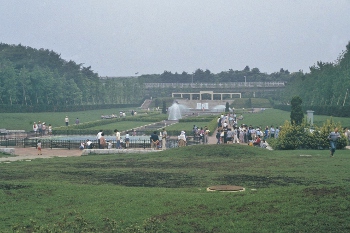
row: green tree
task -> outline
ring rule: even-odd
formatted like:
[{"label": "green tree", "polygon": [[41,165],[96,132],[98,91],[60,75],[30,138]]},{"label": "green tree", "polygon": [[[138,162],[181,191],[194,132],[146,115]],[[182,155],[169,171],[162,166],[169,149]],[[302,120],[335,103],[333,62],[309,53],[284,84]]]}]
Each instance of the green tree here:
[{"label": "green tree", "polygon": [[296,96],[292,98],[291,103],[291,113],[290,115],[292,124],[300,125],[302,122],[304,115],[303,113],[301,103],[302,105],[302,99],[298,96]]},{"label": "green tree", "polygon": [[225,112],[229,112],[230,111],[229,108],[229,104],[230,103],[226,102]]},{"label": "green tree", "polygon": [[167,113],[166,105],[166,101],[164,99],[162,109],[162,113],[165,114]]}]

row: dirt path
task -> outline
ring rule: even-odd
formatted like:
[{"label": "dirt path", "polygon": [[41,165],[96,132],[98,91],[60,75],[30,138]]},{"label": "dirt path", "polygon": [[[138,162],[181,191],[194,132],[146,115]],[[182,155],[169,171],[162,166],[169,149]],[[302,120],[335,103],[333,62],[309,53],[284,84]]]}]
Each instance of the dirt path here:
[{"label": "dirt path", "polygon": [[59,149],[42,149],[42,155],[38,155],[37,153],[37,149],[35,148],[15,148],[15,155],[17,156],[9,157],[4,157],[0,158],[0,162],[9,162],[13,161],[30,160],[40,158],[64,157],[81,156],[82,152],[81,150],[77,150]]}]

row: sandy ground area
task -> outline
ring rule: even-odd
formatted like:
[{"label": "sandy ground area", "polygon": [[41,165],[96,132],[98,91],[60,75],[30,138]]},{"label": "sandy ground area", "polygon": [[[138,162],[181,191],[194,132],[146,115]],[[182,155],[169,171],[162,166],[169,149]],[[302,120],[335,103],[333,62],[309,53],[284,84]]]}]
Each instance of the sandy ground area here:
[{"label": "sandy ground area", "polygon": [[15,155],[17,155],[18,156],[0,158],[0,162],[4,162],[9,161],[7,162],[25,160],[30,160],[38,158],[47,158],[60,157],[64,157],[81,156],[82,152],[81,150],[77,150],[59,149],[42,149],[42,155],[38,155],[38,152],[36,148],[15,148]]}]

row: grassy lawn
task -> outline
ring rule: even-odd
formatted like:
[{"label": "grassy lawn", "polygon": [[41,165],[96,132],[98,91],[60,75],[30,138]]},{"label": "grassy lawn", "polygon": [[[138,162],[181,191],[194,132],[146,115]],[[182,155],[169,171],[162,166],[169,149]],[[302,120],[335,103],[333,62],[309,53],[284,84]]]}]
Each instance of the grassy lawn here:
[{"label": "grassy lawn", "polygon": [[[74,124],[76,118],[78,117],[81,123],[99,120],[102,115],[106,115],[114,113],[116,114],[120,111],[124,111],[130,115],[130,109],[123,109],[121,110],[111,109],[103,110],[96,110],[77,112],[65,113],[59,112],[55,113],[51,112],[41,113],[0,113],[0,128],[25,130],[28,131],[32,130],[32,124],[34,121],[38,122],[39,120],[42,122],[53,125],[53,127],[61,126],[65,125],[64,119],[67,114],[70,119],[70,124]],[[239,124],[244,123],[248,125],[259,126],[263,127],[272,125],[277,126],[283,125],[286,120],[290,120],[290,113],[285,111],[271,109],[267,109],[261,113],[244,113],[244,121],[239,121]],[[169,130],[178,129],[187,131],[191,130],[194,124],[200,127],[204,127],[207,123],[203,122],[190,122],[188,123],[183,123],[173,126],[169,126]],[[140,122],[134,121],[131,126],[127,125],[131,122],[126,123],[107,125],[102,127],[109,128],[117,128],[123,130],[123,128],[128,129],[140,126]],[[321,126],[326,120],[332,118],[328,116],[322,116],[314,115],[314,124]],[[333,117],[333,120],[341,123],[343,127],[350,127],[350,118]],[[238,114],[243,110],[237,109]],[[100,130],[99,126],[93,129]]]},{"label": "grassy lawn", "polygon": [[123,122],[118,122],[105,125],[101,126],[97,126],[89,128],[90,129],[94,129],[98,131],[98,130],[103,129],[101,130],[108,129],[117,129],[120,131],[122,131],[135,128],[138,127],[150,124],[151,122],[133,121],[121,121]]},{"label": "grassy lawn", "polygon": [[[265,111],[257,113],[247,113],[243,114],[245,120],[239,121],[239,124],[243,123],[248,125],[259,126],[264,127],[273,125],[276,126],[274,127],[283,125],[286,120],[290,121],[290,112],[274,109],[266,109]],[[327,119],[331,119],[331,117],[329,116],[314,115],[314,125],[321,126],[325,123]],[[350,129],[350,118],[340,117],[332,117],[333,121],[337,122],[341,122],[342,127],[349,127]]]},{"label": "grassy lawn", "polygon": [[119,114],[120,111],[125,111],[126,115],[130,115],[130,109],[103,109],[101,110],[94,110],[74,112],[67,112],[69,113],[61,112],[54,112],[32,113],[0,113],[0,128],[4,128],[10,130],[22,130],[31,131],[33,122],[46,122],[47,125],[50,124],[54,127],[62,126],[66,125],[64,120],[65,116],[69,117],[70,124],[75,124],[75,119],[79,117],[80,123],[94,121],[101,119],[101,115],[106,115]]},{"label": "grassy lawn", "polygon": [[[0,164],[0,198],[2,211],[0,213],[0,232],[12,232],[13,225],[20,232],[31,232],[35,229],[49,229],[55,232],[62,229],[68,232],[114,232],[149,232],[348,232],[350,228],[349,208],[350,204],[349,170],[350,162],[349,151],[337,150],[334,158],[329,158],[327,150],[270,151],[242,145],[197,145],[148,154],[108,155],[45,159]],[[222,184],[237,185],[245,187],[246,191],[237,193],[217,192],[207,192],[206,187]]]}]

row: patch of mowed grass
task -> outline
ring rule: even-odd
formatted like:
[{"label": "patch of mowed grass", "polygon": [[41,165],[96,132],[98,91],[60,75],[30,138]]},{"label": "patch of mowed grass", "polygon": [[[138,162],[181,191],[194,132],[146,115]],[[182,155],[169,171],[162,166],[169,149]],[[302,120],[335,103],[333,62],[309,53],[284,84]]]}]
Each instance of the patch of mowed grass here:
[{"label": "patch of mowed grass", "polygon": [[88,129],[96,130],[105,129],[118,129],[119,131],[123,131],[133,129],[142,126],[150,124],[150,122],[134,121],[120,121],[122,122],[117,122],[109,124],[108,124],[101,126],[97,126],[89,128]]},{"label": "patch of mowed grass", "polygon": [[76,117],[77,119],[78,117],[81,123],[87,122],[94,121],[101,119],[101,115],[109,115],[113,114],[119,115],[119,111],[125,111],[129,116],[132,108],[128,109],[104,109],[83,111],[73,112],[51,112],[29,113],[0,113],[0,128],[4,128],[10,130],[22,130],[31,131],[33,122],[46,122],[47,125],[50,124],[54,127],[63,126],[65,125],[65,116],[69,116],[69,124],[75,124]]},{"label": "patch of mowed grass", "polygon": [[[273,125],[274,126],[283,126],[286,120],[290,121],[290,112],[280,110],[276,109],[266,109],[266,110],[256,113],[244,113],[243,116],[244,116],[244,120],[239,121],[239,125],[243,123],[247,125],[251,125],[255,127],[259,126],[263,128]],[[331,119],[331,117],[334,122],[340,122],[343,127],[350,126],[350,118],[342,117],[334,117],[328,116],[314,115],[314,125],[321,126],[325,123],[327,119]]]},{"label": "patch of mowed grass", "polygon": [[[337,150],[334,158],[330,158],[327,150],[272,151],[241,145],[201,145],[178,148],[150,154],[99,155],[79,157],[46,159],[0,164],[0,200],[2,204],[0,232],[11,232],[11,226],[17,225],[16,229],[31,229],[36,226],[42,226],[52,230],[55,223],[69,232],[92,228],[97,232],[113,232],[111,225],[106,224],[106,219],[114,220],[119,233],[133,231],[146,232],[276,232],[276,228],[280,232],[347,232],[349,228],[349,171],[350,159],[346,150]],[[207,192],[206,187],[224,184],[244,186],[247,191],[238,193]],[[72,223],[63,225],[64,218],[71,215]]]},{"label": "patch of mowed grass", "polygon": [[0,158],[3,157],[13,157],[16,155],[12,155],[8,153],[0,152]]}]

